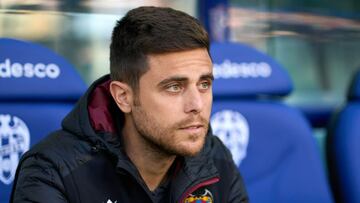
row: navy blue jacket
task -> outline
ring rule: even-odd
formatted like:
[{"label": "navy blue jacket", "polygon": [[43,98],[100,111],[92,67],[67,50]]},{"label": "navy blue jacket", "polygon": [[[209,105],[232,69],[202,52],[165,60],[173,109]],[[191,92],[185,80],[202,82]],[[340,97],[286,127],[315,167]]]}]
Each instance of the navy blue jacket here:
[{"label": "navy blue jacket", "polygon": [[[91,202],[106,203],[142,203],[153,202],[152,194],[145,184],[136,168],[123,151],[121,143],[121,136],[117,133],[121,127],[123,119],[122,114],[113,101],[108,90],[109,76],[105,76],[96,81],[79,101],[74,108],[63,121],[61,130],[54,132],[34,147],[23,156],[19,164],[11,197],[11,202],[44,202],[58,203],[62,202],[87,203]],[[177,157],[174,171],[170,178],[169,192],[166,196],[167,202],[194,202],[200,199],[204,202],[225,203],[236,203],[249,202],[242,179],[233,161],[230,153],[218,138],[212,135],[211,130],[209,130],[204,147],[196,157]]]}]

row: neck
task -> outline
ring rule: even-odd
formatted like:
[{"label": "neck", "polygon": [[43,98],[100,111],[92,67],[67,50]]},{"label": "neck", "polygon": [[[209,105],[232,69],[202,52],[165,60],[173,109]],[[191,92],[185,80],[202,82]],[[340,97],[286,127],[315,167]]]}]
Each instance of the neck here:
[{"label": "neck", "polygon": [[171,155],[164,153],[157,149],[153,146],[138,133],[133,125],[129,124],[129,122],[125,122],[125,125],[122,131],[123,140],[124,146],[125,151],[127,155],[136,167],[140,174],[150,191],[154,191],[167,177],[167,173],[169,169],[173,163],[176,157],[175,155]]}]

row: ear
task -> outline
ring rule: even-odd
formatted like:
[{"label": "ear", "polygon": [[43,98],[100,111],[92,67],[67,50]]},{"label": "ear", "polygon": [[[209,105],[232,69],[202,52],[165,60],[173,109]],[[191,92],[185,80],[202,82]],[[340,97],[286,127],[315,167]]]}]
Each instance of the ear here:
[{"label": "ear", "polygon": [[133,92],[131,88],[128,84],[122,82],[116,81],[112,81],[110,84],[110,92],[114,100],[119,108],[125,113],[130,113],[132,109],[133,96]]}]

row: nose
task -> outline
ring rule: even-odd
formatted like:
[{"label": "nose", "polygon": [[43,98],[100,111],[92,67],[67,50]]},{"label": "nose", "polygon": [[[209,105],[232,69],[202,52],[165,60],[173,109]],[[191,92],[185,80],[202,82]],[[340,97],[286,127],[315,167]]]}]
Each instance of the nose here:
[{"label": "nose", "polygon": [[197,89],[199,88],[192,88],[187,90],[186,94],[184,94],[184,102],[185,100],[184,109],[185,113],[192,113],[196,114],[202,111],[204,104],[202,93]]}]

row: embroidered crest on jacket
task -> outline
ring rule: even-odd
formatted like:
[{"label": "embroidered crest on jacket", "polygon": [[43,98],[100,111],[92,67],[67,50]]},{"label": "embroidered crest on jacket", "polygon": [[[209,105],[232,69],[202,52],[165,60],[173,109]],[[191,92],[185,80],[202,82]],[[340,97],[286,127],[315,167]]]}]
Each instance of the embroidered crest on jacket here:
[{"label": "embroidered crest on jacket", "polygon": [[184,203],[214,203],[213,200],[213,196],[211,192],[208,189],[204,189],[202,193],[188,194],[190,195],[186,198]]}]

